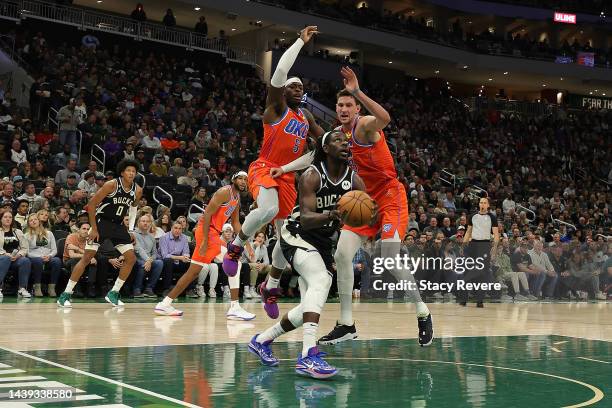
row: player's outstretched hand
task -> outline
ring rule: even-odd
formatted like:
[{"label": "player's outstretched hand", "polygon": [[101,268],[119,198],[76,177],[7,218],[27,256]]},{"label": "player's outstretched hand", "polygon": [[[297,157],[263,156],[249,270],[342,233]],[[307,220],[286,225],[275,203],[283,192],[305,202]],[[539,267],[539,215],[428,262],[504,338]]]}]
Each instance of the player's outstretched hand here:
[{"label": "player's outstretched hand", "polygon": [[370,226],[371,226],[375,225],[378,221],[379,213],[379,209],[377,203],[373,201],[374,205],[374,206],[372,209],[372,213],[371,218],[368,224]]},{"label": "player's outstretched hand", "polygon": [[359,85],[358,80],[356,75],[352,69],[348,67],[341,67],[341,74],[343,78],[344,86],[346,90],[352,93],[359,89]]},{"label": "player's outstretched hand", "polygon": [[99,238],[99,234],[97,230],[97,228],[94,228],[92,227],[89,232],[88,234],[88,238],[87,239],[92,242],[97,242]]},{"label": "player's outstretched hand", "polygon": [[300,38],[306,43],[311,39],[314,34],[318,34],[318,27],[316,26],[308,26],[301,30],[300,33]]},{"label": "player's outstretched hand", "polygon": [[272,178],[276,178],[282,176],[284,173],[283,169],[280,167],[270,168],[270,175]]}]

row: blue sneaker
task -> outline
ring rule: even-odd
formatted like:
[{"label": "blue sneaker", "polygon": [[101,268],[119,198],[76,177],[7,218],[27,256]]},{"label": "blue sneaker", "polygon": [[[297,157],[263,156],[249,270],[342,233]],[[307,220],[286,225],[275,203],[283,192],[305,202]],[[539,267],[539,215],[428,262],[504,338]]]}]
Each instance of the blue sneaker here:
[{"label": "blue sneaker", "polygon": [[274,356],[270,347],[271,342],[260,343],[256,341],[258,334],[256,334],[249,343],[248,347],[248,351],[258,356],[260,360],[263,365],[272,367],[279,365],[279,360]]},{"label": "blue sneaker", "polygon": [[302,357],[300,352],[297,360],[295,369],[296,373],[318,379],[324,379],[332,377],[338,373],[338,369],[328,364],[323,358],[327,354],[319,351],[317,347],[310,348],[306,357]]}]

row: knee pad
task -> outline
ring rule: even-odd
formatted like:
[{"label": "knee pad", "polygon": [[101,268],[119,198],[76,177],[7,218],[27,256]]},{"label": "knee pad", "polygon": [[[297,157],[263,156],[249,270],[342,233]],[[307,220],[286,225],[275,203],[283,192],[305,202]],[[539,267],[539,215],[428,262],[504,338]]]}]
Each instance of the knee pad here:
[{"label": "knee pad", "polygon": [[300,304],[292,309],[288,312],[287,317],[288,319],[295,328],[302,326],[303,322],[303,314],[304,310],[302,304]]},{"label": "knee pad", "polygon": [[279,207],[276,203],[276,205],[272,205],[268,206],[265,208],[261,208],[262,212],[262,223],[267,223],[271,222],[278,213],[279,211]]},{"label": "knee pad", "polygon": [[325,271],[310,280],[307,291],[303,298],[303,312],[311,312],[320,314],[327,299],[330,287],[332,282],[332,278],[328,272]]}]

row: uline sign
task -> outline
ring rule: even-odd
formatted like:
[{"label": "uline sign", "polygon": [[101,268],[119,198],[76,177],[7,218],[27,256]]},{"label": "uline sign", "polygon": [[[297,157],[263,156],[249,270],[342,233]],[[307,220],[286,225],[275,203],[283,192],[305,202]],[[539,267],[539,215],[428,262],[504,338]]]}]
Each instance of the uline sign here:
[{"label": "uline sign", "polygon": [[576,24],[576,16],[575,14],[571,14],[558,12],[554,12],[554,21],[557,22],[565,23],[570,24]]}]

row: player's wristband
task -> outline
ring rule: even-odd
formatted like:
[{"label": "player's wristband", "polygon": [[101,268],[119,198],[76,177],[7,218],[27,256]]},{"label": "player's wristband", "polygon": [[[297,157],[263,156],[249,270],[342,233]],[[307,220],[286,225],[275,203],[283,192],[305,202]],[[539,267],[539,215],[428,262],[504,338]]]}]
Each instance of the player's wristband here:
[{"label": "player's wristband", "polygon": [[355,98],[360,91],[360,89],[358,86],[355,90],[351,91],[350,90],[350,94],[354,96]]}]

